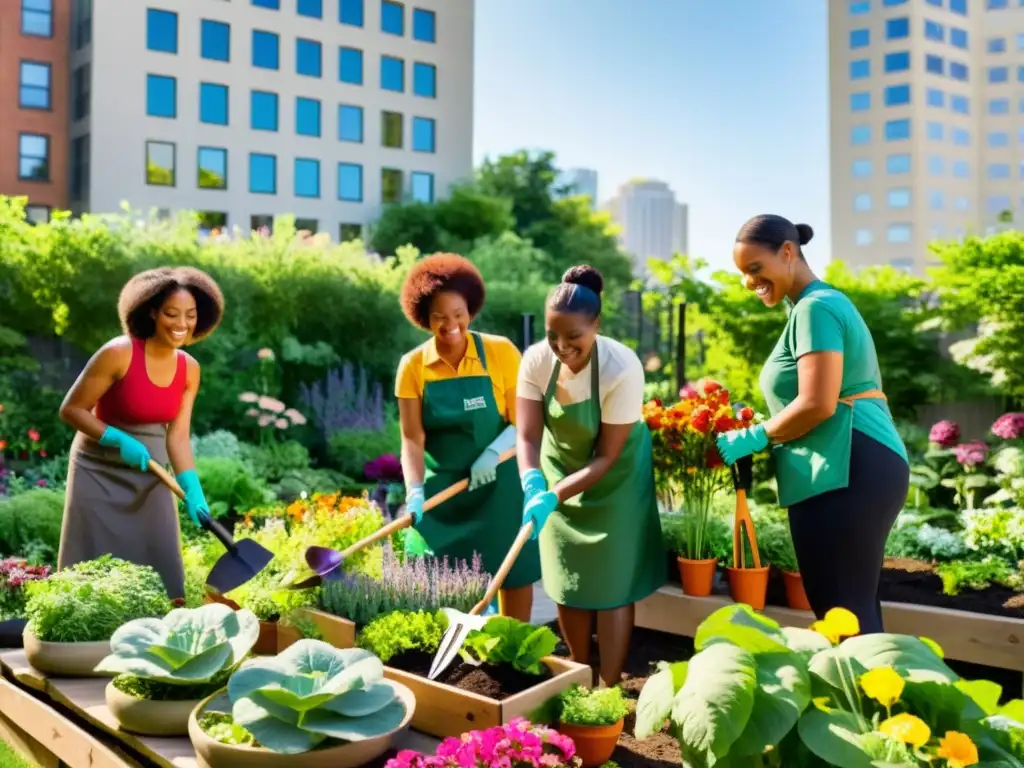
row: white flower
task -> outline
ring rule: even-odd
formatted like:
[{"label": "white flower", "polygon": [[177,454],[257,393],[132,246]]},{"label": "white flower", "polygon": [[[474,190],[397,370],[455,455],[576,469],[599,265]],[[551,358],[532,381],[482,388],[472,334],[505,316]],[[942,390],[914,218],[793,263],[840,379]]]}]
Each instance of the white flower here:
[{"label": "white flower", "polygon": [[307,422],[306,418],[297,410],[293,408],[289,408],[284,412],[284,416],[290,420],[293,424],[301,426],[306,424]]},{"label": "white flower", "polygon": [[238,400],[244,403],[255,403],[259,400],[259,396],[255,393],[251,392],[245,392],[240,394]]},{"label": "white flower", "polygon": [[267,396],[261,396],[258,400],[259,407],[275,414],[279,414],[283,412],[286,407],[284,403],[274,398]]}]

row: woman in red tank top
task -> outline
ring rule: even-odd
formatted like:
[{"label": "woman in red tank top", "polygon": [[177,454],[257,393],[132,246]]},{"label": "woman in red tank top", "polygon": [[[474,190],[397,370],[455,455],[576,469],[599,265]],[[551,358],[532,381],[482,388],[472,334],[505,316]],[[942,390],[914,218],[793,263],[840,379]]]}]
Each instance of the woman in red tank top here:
[{"label": "woman in red tank top", "polygon": [[213,278],[193,268],[160,268],[136,275],[123,287],[117,307],[125,335],[113,339],[96,352],[67,394],[60,411],[61,419],[77,430],[70,456],[65,509],[58,560],[58,569],[108,554],[139,564],[152,566],[161,576],[171,599],[184,599],[184,577],[176,499],[149,470],[150,459],[164,467],[170,462],[186,495],[186,507],[193,522],[199,525],[210,513],[197,475],[191,448],[191,416],[201,377],[198,363],[181,348],[207,337],[218,327],[223,313],[223,295]]}]

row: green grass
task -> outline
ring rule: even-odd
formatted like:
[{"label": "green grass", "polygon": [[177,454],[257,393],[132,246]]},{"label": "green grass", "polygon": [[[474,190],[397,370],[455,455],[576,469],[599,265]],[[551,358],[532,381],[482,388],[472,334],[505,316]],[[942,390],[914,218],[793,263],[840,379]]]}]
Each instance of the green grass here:
[{"label": "green grass", "polygon": [[0,740],[0,768],[31,768],[32,764],[24,760],[19,753],[14,750],[10,745]]}]

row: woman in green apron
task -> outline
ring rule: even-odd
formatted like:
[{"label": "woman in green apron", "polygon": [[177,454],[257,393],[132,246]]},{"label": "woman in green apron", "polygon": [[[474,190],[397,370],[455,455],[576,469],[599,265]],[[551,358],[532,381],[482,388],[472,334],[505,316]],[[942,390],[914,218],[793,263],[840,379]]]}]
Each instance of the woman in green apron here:
[{"label": "woman in green apron", "polygon": [[667,573],[655,493],[651,435],[643,419],[644,369],[637,355],[626,346],[599,334],[603,279],[597,270],[586,265],[570,268],[548,300],[546,310],[547,340],[528,349],[520,369],[517,406],[519,431],[518,456],[524,495],[523,523],[532,522],[539,541],[544,590],[557,605],[561,631],[575,661],[589,665],[595,619],[599,653],[599,677],[608,687],[619,683],[626,659],[635,617],[634,604],[665,584]]},{"label": "woman in green apron", "polygon": [[[469,260],[455,254],[436,254],[418,261],[411,269],[401,291],[402,310],[413,324],[431,333],[431,338],[401,358],[396,378],[402,435],[401,457],[406,488],[406,505],[414,520],[415,531],[408,532],[414,541],[420,537],[437,556],[471,562],[475,552],[480,555],[484,571],[495,574],[519,531],[523,496],[514,460],[499,462],[499,456],[515,447],[516,389],[521,354],[514,344],[505,337],[469,332],[469,325],[484,305],[485,289],[481,274]],[[540,577],[539,556],[535,542],[524,547],[498,596],[501,614],[529,622],[532,613],[533,585]],[[468,477],[470,488],[424,514],[425,499]],[[427,455],[432,461],[432,475],[426,479]]]},{"label": "woman in green apron", "polygon": [[812,228],[771,214],[750,219],[738,233],[733,257],[747,284],[768,307],[785,301],[789,312],[786,326],[762,370],[759,381],[771,415],[767,422],[721,435],[717,445],[727,464],[771,446],[775,462],[780,507],[787,508],[792,538],[808,600],[819,620],[831,607],[844,607],[858,617],[862,634],[884,631],[878,589],[887,536],[905,501],[909,485],[909,466],[906,449],[897,431],[884,395],[874,342],[866,323],[848,297],[815,277],[800,250],[813,236]]}]

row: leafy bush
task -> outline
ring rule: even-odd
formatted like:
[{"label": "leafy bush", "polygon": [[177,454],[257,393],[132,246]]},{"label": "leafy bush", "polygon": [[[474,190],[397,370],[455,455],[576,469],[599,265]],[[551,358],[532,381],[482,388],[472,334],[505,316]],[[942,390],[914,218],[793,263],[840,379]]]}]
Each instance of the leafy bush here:
[{"label": "leafy bush", "polygon": [[407,651],[420,651],[433,654],[438,649],[443,635],[448,626],[446,614],[442,611],[431,612],[421,611],[396,611],[388,614],[381,615],[369,622],[361,631],[357,639],[357,646],[365,649],[377,656],[386,664],[394,657]]},{"label": "leafy bush", "polygon": [[334,432],[329,439],[329,449],[332,462],[342,473],[354,478],[362,478],[364,474],[364,465],[383,454],[398,454],[401,448],[401,437],[399,421],[389,415],[381,431],[372,430],[346,429]]},{"label": "leafy bush", "polygon": [[34,564],[55,564],[60,541],[64,504],[64,492],[46,489],[37,489],[6,499],[0,499],[0,555],[24,557]]},{"label": "leafy bush", "polygon": [[616,686],[609,688],[589,690],[576,683],[559,696],[560,721],[567,724],[585,726],[609,726],[615,724],[629,713],[629,709],[620,687]]},{"label": "leafy bush", "polygon": [[250,466],[240,459],[222,458],[202,458],[195,461],[196,469],[214,517],[222,517],[231,512],[242,512],[271,500],[273,496],[266,484],[254,474]]},{"label": "leafy bush", "polygon": [[191,441],[194,458],[217,458],[238,459],[242,458],[242,444],[238,437],[228,430],[221,429],[201,436],[192,436]]},{"label": "leafy bush", "polygon": [[482,629],[470,631],[459,653],[463,659],[472,663],[485,663],[493,666],[508,665],[521,672],[534,675],[541,675],[548,671],[542,660],[553,653],[558,643],[558,638],[548,626],[537,626],[509,617],[498,616],[489,619]]},{"label": "leafy bush", "polygon": [[311,464],[310,452],[305,446],[293,439],[281,442],[270,442],[260,445],[242,445],[240,449],[241,455],[251,467],[255,475],[270,482],[277,482],[290,472],[308,470]]}]

